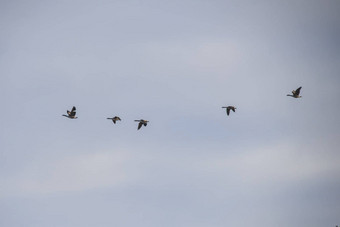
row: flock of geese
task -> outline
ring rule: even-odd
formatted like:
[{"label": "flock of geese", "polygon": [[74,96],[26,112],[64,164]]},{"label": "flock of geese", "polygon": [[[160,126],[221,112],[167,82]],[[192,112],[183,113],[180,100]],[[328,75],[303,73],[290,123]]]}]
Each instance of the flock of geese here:
[{"label": "flock of geese", "polygon": [[[71,119],[77,119],[76,114],[76,108],[74,105],[71,110],[72,111],[67,110],[67,115],[63,114],[62,116],[64,116]],[[302,87],[300,87],[295,90],[292,91],[292,96],[291,94],[287,94],[287,96],[290,96],[294,98],[301,98],[300,93]],[[146,127],[148,122],[150,122],[147,120],[142,119],[138,120],[135,120],[135,122],[139,122],[138,125],[137,130],[139,130],[143,125]],[[234,113],[237,108],[233,106],[225,106],[221,108],[225,108],[226,110],[227,115],[229,116],[231,109]],[[115,117],[109,118],[106,119],[111,120],[112,120],[115,125],[117,121],[121,121],[120,117],[116,116]]]}]

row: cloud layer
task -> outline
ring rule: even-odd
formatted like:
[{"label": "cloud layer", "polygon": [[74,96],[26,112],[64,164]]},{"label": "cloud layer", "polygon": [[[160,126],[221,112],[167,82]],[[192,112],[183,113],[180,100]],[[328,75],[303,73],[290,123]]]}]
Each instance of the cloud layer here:
[{"label": "cloud layer", "polygon": [[[339,46],[340,4],[336,1],[288,1],[284,2],[218,1],[209,2],[188,0],[167,2],[153,1],[64,1],[26,2],[18,0],[0,2],[0,27],[3,34],[0,38],[0,101],[2,105],[0,116],[0,223],[4,226],[104,226],[305,226],[332,226],[339,225],[339,135]],[[73,106],[77,106],[77,121],[60,116]],[[302,99],[293,99],[285,95],[302,85]],[[238,110],[227,117],[221,106],[234,104]],[[150,120],[148,126],[137,131],[136,118]],[[115,125],[105,118],[119,115],[123,120]]]}]

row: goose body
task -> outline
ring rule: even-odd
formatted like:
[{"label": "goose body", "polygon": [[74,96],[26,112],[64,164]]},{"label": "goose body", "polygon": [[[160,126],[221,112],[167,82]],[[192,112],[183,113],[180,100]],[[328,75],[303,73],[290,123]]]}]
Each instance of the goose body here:
[{"label": "goose body", "polygon": [[226,108],[226,112],[229,117],[230,111],[231,109],[234,113],[237,108],[233,106],[225,106],[227,107],[223,107],[221,108]]},{"label": "goose body", "polygon": [[141,119],[142,120],[136,120],[134,121],[139,122],[137,130],[139,130],[143,125],[146,126],[147,126],[147,124],[149,121]]},{"label": "goose body", "polygon": [[108,118],[106,119],[112,120],[115,125],[116,123],[116,121],[121,121],[120,117],[116,116],[112,118]]},{"label": "goose body", "polygon": [[302,87],[300,87],[297,89],[292,91],[292,94],[294,95],[287,94],[287,96],[290,96],[295,98],[299,98],[303,97],[299,95],[300,93],[300,91]]},{"label": "goose body", "polygon": [[75,117],[76,113],[76,108],[74,105],[72,109],[70,110],[72,111],[67,110],[67,115],[63,114],[65,115],[61,115],[64,116],[71,119],[77,119],[76,115]]}]

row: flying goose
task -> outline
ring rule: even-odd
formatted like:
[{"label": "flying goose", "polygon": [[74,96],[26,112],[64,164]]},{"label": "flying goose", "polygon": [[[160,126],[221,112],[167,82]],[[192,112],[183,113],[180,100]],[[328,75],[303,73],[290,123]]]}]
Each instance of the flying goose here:
[{"label": "flying goose", "polygon": [[147,124],[149,121],[141,119],[142,120],[136,120],[134,121],[139,122],[138,126],[138,130],[137,128],[138,131],[142,126],[142,125],[147,126]]},{"label": "flying goose", "polygon": [[231,109],[234,113],[236,108],[237,109],[236,107],[232,106],[226,106],[228,107],[223,107],[221,108],[226,108],[227,115],[229,116],[230,112]]},{"label": "flying goose", "polygon": [[61,115],[67,117],[71,119],[77,119],[76,115],[75,117],[76,113],[76,108],[74,105],[71,111],[67,110],[67,115],[63,114],[65,115]]},{"label": "flying goose", "polygon": [[121,121],[121,119],[117,116],[116,116],[112,118],[108,118],[106,119],[112,120],[115,125],[116,123],[116,121]]},{"label": "flying goose", "polygon": [[303,96],[299,96],[300,92],[300,91],[302,87],[300,87],[297,89],[292,91],[292,94],[294,95],[287,94],[287,96],[290,96],[296,98],[300,98]]}]

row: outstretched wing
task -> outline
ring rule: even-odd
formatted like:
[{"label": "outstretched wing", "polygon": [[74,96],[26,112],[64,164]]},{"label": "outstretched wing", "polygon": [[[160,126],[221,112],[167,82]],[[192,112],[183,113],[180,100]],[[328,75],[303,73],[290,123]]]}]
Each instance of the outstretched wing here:
[{"label": "outstretched wing", "polygon": [[299,87],[297,90],[296,88],[295,95],[299,96],[300,92],[300,91],[302,87]]},{"label": "outstretched wing", "polygon": [[116,115],[113,119],[116,121],[121,121],[121,119],[117,116]]},{"label": "outstretched wing", "polygon": [[231,109],[234,113],[235,111],[235,107],[231,107]]},{"label": "outstretched wing", "polygon": [[142,127],[143,123],[141,122],[139,122],[138,126],[138,130]]},{"label": "outstretched wing", "polygon": [[227,112],[228,117],[230,113],[230,108],[227,108],[226,110]]},{"label": "outstretched wing", "polygon": [[69,111],[67,112],[70,117],[74,117],[76,114],[76,108],[74,105],[72,109],[69,113]]}]

